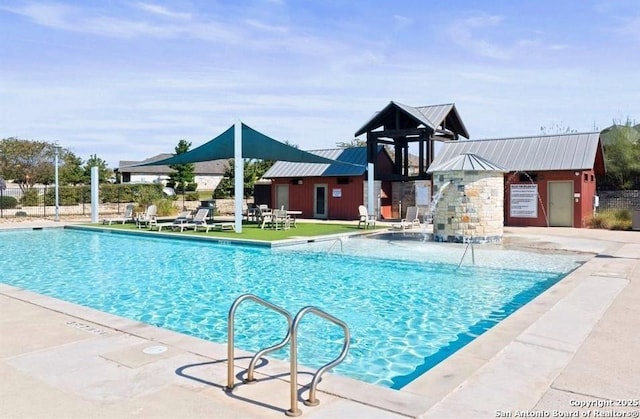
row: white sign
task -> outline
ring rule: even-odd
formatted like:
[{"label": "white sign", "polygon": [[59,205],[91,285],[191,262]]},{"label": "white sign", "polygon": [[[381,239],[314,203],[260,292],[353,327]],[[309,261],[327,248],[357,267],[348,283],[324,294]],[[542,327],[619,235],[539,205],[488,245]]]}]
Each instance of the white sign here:
[{"label": "white sign", "polygon": [[336,188],[332,190],[332,197],[337,198],[341,197],[342,195],[342,190],[340,188]]},{"label": "white sign", "polygon": [[421,206],[427,206],[431,203],[430,190],[430,182],[420,182],[416,181],[415,186],[415,197],[416,205]]},{"label": "white sign", "polygon": [[538,218],[538,184],[510,184],[510,217],[519,218]]}]

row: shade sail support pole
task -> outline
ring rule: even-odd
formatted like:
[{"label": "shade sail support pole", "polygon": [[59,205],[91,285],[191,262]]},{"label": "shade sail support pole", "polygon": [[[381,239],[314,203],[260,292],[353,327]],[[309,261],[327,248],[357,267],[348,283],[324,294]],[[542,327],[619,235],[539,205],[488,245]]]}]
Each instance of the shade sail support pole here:
[{"label": "shade sail support pole", "polygon": [[367,209],[369,215],[377,215],[375,211],[374,201],[375,199],[375,195],[374,172],[374,163],[368,163],[367,168]]},{"label": "shade sail support pole", "polygon": [[234,180],[235,212],[234,210],[235,218],[235,233],[242,233],[242,211],[244,192],[244,164],[242,146],[242,125],[239,119],[236,119],[234,127]]}]

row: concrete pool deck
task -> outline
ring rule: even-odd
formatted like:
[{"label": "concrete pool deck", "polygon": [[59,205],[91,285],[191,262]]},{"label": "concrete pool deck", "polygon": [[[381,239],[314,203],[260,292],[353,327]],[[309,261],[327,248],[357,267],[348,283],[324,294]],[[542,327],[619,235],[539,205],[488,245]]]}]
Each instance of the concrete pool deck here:
[{"label": "concrete pool deck", "polygon": [[[298,391],[298,405],[303,417],[328,418],[356,417],[379,418],[485,418],[533,415],[540,417],[567,417],[571,414],[596,417],[598,413],[623,412],[638,418],[640,403],[640,363],[636,362],[640,347],[640,233],[564,228],[506,228],[504,238],[505,245],[548,251],[588,252],[595,255],[557,284],[400,391],[374,386],[327,373],[318,387],[318,407],[303,406],[307,391]],[[290,404],[288,363],[270,359],[257,370],[258,383],[246,386],[236,376],[233,394],[225,393],[227,362],[226,346],[183,335],[6,285],[0,287],[0,418],[127,418],[283,417]],[[248,364],[249,354],[236,350],[235,375],[242,373]],[[2,224],[0,228],[61,226],[54,222]],[[302,371],[297,382],[306,385],[310,380],[309,373]]]}]

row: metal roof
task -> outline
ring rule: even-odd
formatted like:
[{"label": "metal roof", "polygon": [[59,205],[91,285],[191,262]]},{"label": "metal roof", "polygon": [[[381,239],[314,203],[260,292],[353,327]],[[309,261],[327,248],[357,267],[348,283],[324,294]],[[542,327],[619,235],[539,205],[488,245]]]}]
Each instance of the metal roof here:
[{"label": "metal roof", "polygon": [[509,171],[537,171],[560,170],[586,170],[593,169],[596,163],[596,156],[601,146],[599,132],[570,134],[494,139],[455,141],[445,142],[432,163],[431,167],[437,167],[448,161],[465,153],[472,153],[503,167]]},{"label": "metal roof", "polygon": [[469,135],[453,103],[447,104],[414,107],[396,102],[391,101],[384,109],[374,114],[355,134],[356,137],[368,131],[377,129],[379,127],[389,123],[390,113],[393,109],[399,109],[407,115],[413,120],[415,126],[423,125],[435,130],[440,127],[448,129],[468,139]]},{"label": "metal roof", "polygon": [[[118,171],[121,172],[144,174],[166,174],[174,171],[168,165],[146,166],[135,166],[144,163],[163,160],[173,156],[173,154],[163,153],[152,157],[142,161],[119,161]],[[223,175],[228,167],[228,159],[219,159],[216,160],[194,163],[194,175]]]},{"label": "metal roof", "polygon": [[310,152],[319,156],[351,164],[344,164],[334,163],[330,164],[302,163],[282,161],[277,161],[263,176],[263,178],[279,178],[302,177],[333,176],[359,176],[365,173],[367,162],[366,147],[351,147],[353,148],[339,149],[311,150]]},{"label": "metal roof", "polygon": [[464,153],[442,163],[437,166],[432,164],[427,171],[429,173],[439,171],[485,171],[506,172],[506,169],[475,154],[469,153]]}]

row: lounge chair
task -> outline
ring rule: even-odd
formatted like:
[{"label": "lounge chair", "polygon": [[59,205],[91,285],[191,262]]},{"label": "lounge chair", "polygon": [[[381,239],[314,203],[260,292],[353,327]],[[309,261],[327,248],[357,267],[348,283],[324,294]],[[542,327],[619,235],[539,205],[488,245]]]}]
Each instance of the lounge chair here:
[{"label": "lounge chair", "polygon": [[198,226],[206,225],[206,219],[209,214],[210,208],[200,208],[193,217],[193,218],[183,223],[177,224],[171,228],[175,230],[179,229],[182,233],[186,229],[192,229],[196,230]]},{"label": "lounge chair", "polygon": [[358,227],[359,229],[362,225],[366,230],[371,224],[374,228],[375,226],[376,220],[375,215],[370,215],[369,216],[367,208],[363,205],[358,206],[359,216],[359,220]]},{"label": "lounge chair", "polygon": [[160,232],[164,227],[174,229],[182,224],[186,223],[190,221],[192,216],[191,211],[183,211],[171,222],[156,223],[155,225],[150,227],[151,230],[155,226]]},{"label": "lounge chair", "polygon": [[157,213],[157,205],[149,205],[144,213],[138,213],[136,217],[136,223],[139,229],[144,225],[150,228],[158,222],[156,217]]},{"label": "lounge chair", "polygon": [[406,210],[405,218],[401,219],[399,223],[395,223],[390,226],[394,229],[399,229],[403,230],[410,229],[415,226],[418,227],[422,224],[419,218],[419,212],[418,207],[414,206],[409,206]]},{"label": "lounge chair", "polygon": [[208,233],[210,229],[211,230],[233,230],[235,226],[235,222],[216,222],[212,223],[203,223],[195,226],[193,231],[198,231],[202,229],[203,230]]},{"label": "lounge chair", "polygon": [[134,219],[133,215],[134,209],[134,204],[126,204],[123,215],[120,217],[106,218],[102,220],[102,224],[110,225],[113,223],[120,223],[124,224],[128,221],[133,221]]}]

